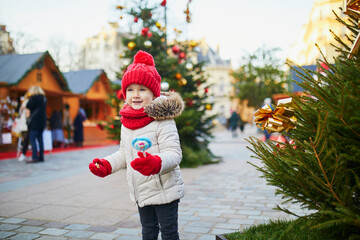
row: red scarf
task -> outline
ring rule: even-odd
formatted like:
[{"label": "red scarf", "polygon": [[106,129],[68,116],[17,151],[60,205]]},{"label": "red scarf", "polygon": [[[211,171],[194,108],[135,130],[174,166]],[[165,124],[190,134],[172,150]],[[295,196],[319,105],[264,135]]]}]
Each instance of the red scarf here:
[{"label": "red scarf", "polygon": [[150,117],[144,112],[144,108],[142,108],[138,110],[132,109],[129,105],[125,105],[124,108],[118,113],[122,116],[120,120],[125,127],[133,130],[141,128],[147,125],[156,119]]}]

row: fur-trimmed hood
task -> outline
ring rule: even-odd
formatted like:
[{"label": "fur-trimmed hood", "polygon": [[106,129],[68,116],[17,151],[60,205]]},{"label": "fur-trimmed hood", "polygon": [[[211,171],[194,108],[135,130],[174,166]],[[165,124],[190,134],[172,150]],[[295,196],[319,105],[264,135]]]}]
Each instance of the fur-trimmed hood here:
[{"label": "fur-trimmed hood", "polygon": [[155,120],[158,120],[173,119],[181,115],[181,114],[184,109],[184,102],[181,97],[179,93],[175,92],[167,92],[165,93],[161,93],[161,96],[152,101],[150,104],[145,107],[145,113],[149,116],[155,118]]}]

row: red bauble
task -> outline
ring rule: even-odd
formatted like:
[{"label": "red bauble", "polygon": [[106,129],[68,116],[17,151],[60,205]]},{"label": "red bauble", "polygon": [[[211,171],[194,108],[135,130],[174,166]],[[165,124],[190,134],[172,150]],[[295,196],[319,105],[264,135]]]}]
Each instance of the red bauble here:
[{"label": "red bauble", "polygon": [[135,17],[134,20],[135,23],[139,22],[138,21],[138,17]]},{"label": "red bauble", "polygon": [[208,88],[206,88],[204,89],[205,93],[208,93]]},{"label": "red bauble", "polygon": [[172,50],[174,54],[178,54],[180,51],[180,50],[177,46],[173,46],[172,49]]},{"label": "red bauble", "polygon": [[166,6],[166,0],[164,0],[161,2],[161,6]]},{"label": "red bauble", "polygon": [[148,32],[147,34],[147,38],[151,38],[153,34],[151,33],[153,32]]},{"label": "red bauble", "polygon": [[143,28],[141,33],[143,36],[147,36],[149,31],[149,28],[145,27],[146,28]]},{"label": "red bauble", "polygon": [[114,129],[114,125],[112,123],[110,126],[111,129]]},{"label": "red bauble", "polygon": [[186,54],[184,52],[180,52],[179,57],[179,58],[184,59],[186,58]]}]

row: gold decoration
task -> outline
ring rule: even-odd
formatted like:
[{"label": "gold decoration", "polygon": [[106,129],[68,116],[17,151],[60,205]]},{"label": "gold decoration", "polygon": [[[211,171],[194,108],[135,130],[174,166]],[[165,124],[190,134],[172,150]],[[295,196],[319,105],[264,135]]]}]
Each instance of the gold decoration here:
[{"label": "gold decoration", "polygon": [[181,73],[176,73],[175,78],[176,76],[176,79],[180,80],[182,77]]},{"label": "gold decoration", "polygon": [[190,46],[193,48],[199,45],[199,43],[193,40],[190,41]]},{"label": "gold decoration", "polygon": [[118,5],[116,8],[120,10],[123,10],[125,7],[126,6]]},{"label": "gold decoration", "polygon": [[255,118],[254,121],[258,127],[264,130],[266,129],[269,133],[274,132],[280,132],[284,130],[288,132],[289,131],[295,128],[296,119],[294,115],[294,109],[293,105],[292,98],[280,99],[274,111],[269,105],[266,105],[261,108],[257,110],[253,114]]},{"label": "gold decoration", "polygon": [[114,106],[115,106],[117,102],[116,101],[114,98],[111,100],[111,104]]},{"label": "gold decoration", "polygon": [[159,22],[155,22],[157,23],[155,24],[158,29],[161,29],[161,24]]},{"label": "gold decoration", "polygon": [[210,104],[206,104],[205,106],[206,110],[212,110],[212,105]]},{"label": "gold decoration", "polygon": [[135,42],[132,41],[127,44],[129,45],[127,45],[130,50],[133,50],[136,46]]},{"label": "gold decoration", "polygon": [[183,86],[187,84],[187,80],[183,78],[179,80],[178,79],[178,84],[179,86]]}]

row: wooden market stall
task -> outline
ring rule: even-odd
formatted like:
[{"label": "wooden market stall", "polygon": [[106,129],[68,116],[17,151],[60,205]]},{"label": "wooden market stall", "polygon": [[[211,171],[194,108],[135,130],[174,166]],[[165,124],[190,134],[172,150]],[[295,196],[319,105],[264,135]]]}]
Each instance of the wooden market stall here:
[{"label": "wooden market stall", "polygon": [[66,98],[65,102],[67,102],[70,106],[71,117],[74,119],[80,107],[85,110],[87,117],[87,121],[84,122],[84,130],[85,144],[104,143],[110,141],[107,137],[107,131],[98,127],[99,123],[116,116],[115,109],[111,108],[107,103],[109,96],[112,92],[110,85],[110,81],[104,71],[100,69],[93,70],[82,70],[63,73],[68,82],[70,88],[73,93],[80,97],[80,101],[76,102],[76,99],[70,98]]},{"label": "wooden market stall", "polygon": [[[36,85],[40,86],[45,92],[47,100],[47,105],[46,112],[49,119],[53,111],[62,109],[64,97],[73,96],[68,87],[67,82],[52,58],[48,52],[44,52],[29,54],[18,54],[4,55],[0,56],[0,97],[2,114],[1,115],[1,134],[8,133],[10,130],[7,124],[15,117],[17,110],[20,105],[20,100],[31,86]],[[15,143],[3,142],[9,144],[8,149]],[[16,137],[12,139],[16,142]]]}]

